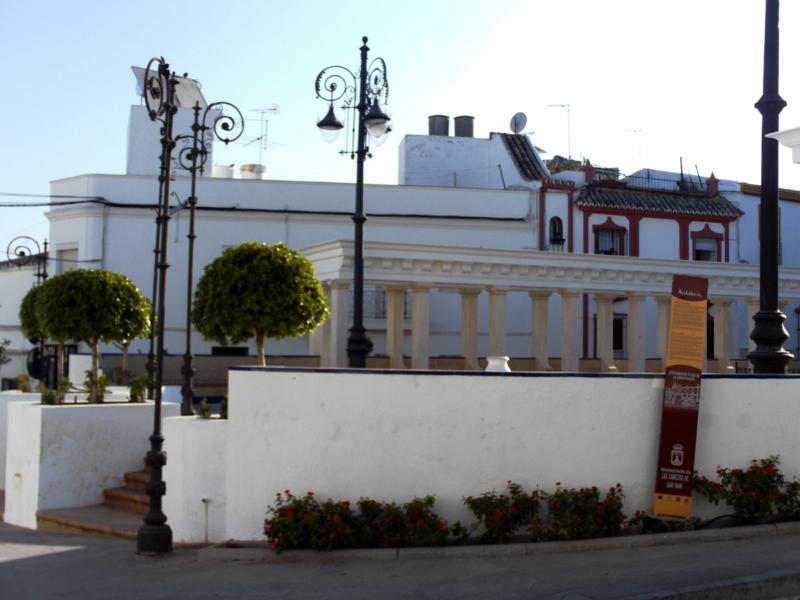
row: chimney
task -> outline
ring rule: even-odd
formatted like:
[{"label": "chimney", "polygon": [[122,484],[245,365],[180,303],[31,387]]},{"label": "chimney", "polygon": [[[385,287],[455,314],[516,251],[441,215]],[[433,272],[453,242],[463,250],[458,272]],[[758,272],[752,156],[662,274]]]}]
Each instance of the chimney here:
[{"label": "chimney", "polygon": [[463,115],[454,117],[454,135],[457,137],[473,137],[473,129],[474,117]]},{"label": "chimney", "polygon": [[585,178],[585,182],[587,185],[594,182],[594,168],[591,164],[589,160],[587,159],[584,164],[583,169]]},{"label": "chimney", "polygon": [[710,176],[706,181],[707,189],[707,196],[714,196],[718,194],[719,190],[719,180],[714,176],[713,171]]},{"label": "chimney", "polygon": [[444,115],[433,115],[429,117],[429,135],[449,136],[449,117]]}]

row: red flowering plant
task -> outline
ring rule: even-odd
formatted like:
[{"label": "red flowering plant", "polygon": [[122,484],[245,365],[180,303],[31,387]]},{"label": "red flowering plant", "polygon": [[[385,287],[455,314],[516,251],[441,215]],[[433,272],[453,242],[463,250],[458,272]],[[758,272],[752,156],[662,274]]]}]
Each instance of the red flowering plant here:
[{"label": "red flowering plant", "polygon": [[547,518],[543,523],[536,522],[531,529],[532,537],[536,540],[559,540],[584,539],[605,536],[618,535],[627,524],[634,524],[642,518],[639,512],[630,522],[622,510],[624,496],[621,484],[610,487],[603,500],[597,486],[576,489],[563,487],[557,482],[555,492],[546,496]]},{"label": "red flowering plant", "polygon": [[296,497],[286,490],[284,494],[277,493],[275,505],[269,508],[264,530],[272,548],[277,552],[289,549],[306,548],[322,550],[351,547],[356,545],[357,521],[347,501],[335,502],[329,499],[321,503],[317,501],[312,492],[308,492],[304,497]]},{"label": "red flowering plant", "polygon": [[433,511],[434,497],[417,498],[405,504],[383,503],[367,498],[361,498],[357,504],[359,513],[353,512],[349,502],[329,500],[320,503],[310,491],[303,497],[296,497],[287,490],[282,494],[277,494],[275,505],[269,508],[264,530],[273,550],[280,552],[284,550],[301,548],[323,550],[346,548],[409,545],[443,545],[450,534],[449,524]]},{"label": "red flowering plant", "polygon": [[716,506],[722,501],[734,510],[733,516],[738,519],[747,523],[761,523],[800,518],[800,481],[787,481],[779,467],[780,461],[778,456],[771,456],[765,459],[753,459],[749,467],[745,469],[716,467],[716,474],[720,481],[714,481],[705,476],[699,476],[696,471],[693,484],[695,490]]},{"label": "red flowering plant", "polygon": [[538,491],[534,491],[529,494],[523,491],[519,484],[508,481],[507,486],[508,494],[499,493],[495,491],[484,493],[477,497],[470,496],[464,499],[464,503],[474,515],[477,520],[473,530],[483,525],[484,531],[481,540],[487,543],[506,543],[514,533],[526,526],[530,525],[538,515],[540,503]]}]

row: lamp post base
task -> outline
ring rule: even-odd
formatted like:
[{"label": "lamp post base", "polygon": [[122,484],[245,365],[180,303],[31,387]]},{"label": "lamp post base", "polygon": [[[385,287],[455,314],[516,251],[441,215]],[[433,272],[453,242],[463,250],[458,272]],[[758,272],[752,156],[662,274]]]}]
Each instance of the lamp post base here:
[{"label": "lamp post base", "polygon": [[157,525],[149,525],[145,524],[140,527],[137,533],[137,554],[141,555],[152,556],[162,555],[171,552],[173,548],[172,541],[172,530],[167,524]]},{"label": "lamp post base", "polygon": [[373,348],[372,342],[366,334],[366,328],[362,327],[353,326],[349,331],[350,333],[347,342],[348,367],[353,368],[366,368],[366,358]]},{"label": "lamp post base", "polygon": [[783,374],[787,365],[795,356],[783,348],[783,344],[789,337],[783,324],[786,317],[780,310],[761,310],[753,316],[755,324],[750,337],[756,344],[756,348],[746,356],[752,364],[754,373],[773,374]]}]

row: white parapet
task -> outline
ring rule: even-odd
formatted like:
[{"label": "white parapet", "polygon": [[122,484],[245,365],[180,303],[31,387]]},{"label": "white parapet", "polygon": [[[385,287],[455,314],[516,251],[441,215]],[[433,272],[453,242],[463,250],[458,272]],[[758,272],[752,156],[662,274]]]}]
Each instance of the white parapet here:
[{"label": "white parapet", "polygon": [[792,149],[792,159],[794,163],[800,163],[800,127],[790,129],[767,134],[766,137],[775,139],[783,145]]},{"label": "white parapet", "polygon": [[[148,438],[152,431],[153,403],[135,404],[123,403],[47,406],[31,402],[9,402],[8,407],[8,425],[5,484],[5,522],[29,528],[36,528],[36,513],[40,510],[101,504],[103,489],[122,485],[124,472],[141,470],[143,457],[149,449]],[[166,404],[161,409],[165,417],[178,415],[179,406]]]},{"label": "white parapet", "polygon": [[8,405],[12,402],[24,402],[39,401],[40,393],[25,393],[14,390],[7,391],[0,392],[0,490],[5,490],[5,473],[6,457],[7,439]]},{"label": "white parapet", "polygon": [[[199,542],[220,541],[226,539],[225,517],[226,507],[226,489],[225,478],[227,429],[228,421],[221,419],[203,419],[199,417],[172,417],[164,421],[165,450],[170,458],[164,470],[164,480],[168,482],[167,493],[164,498],[164,508],[176,542]],[[252,472],[254,478],[260,477],[260,473]],[[258,467],[245,462],[247,468]]]}]

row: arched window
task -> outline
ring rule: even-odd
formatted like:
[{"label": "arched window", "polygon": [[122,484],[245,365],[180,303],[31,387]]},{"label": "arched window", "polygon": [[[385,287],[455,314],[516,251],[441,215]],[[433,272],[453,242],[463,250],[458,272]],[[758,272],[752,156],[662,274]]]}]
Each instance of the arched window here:
[{"label": "arched window", "polygon": [[564,249],[563,222],[559,217],[552,217],[549,222],[549,247],[551,251],[557,251],[562,252]]}]

